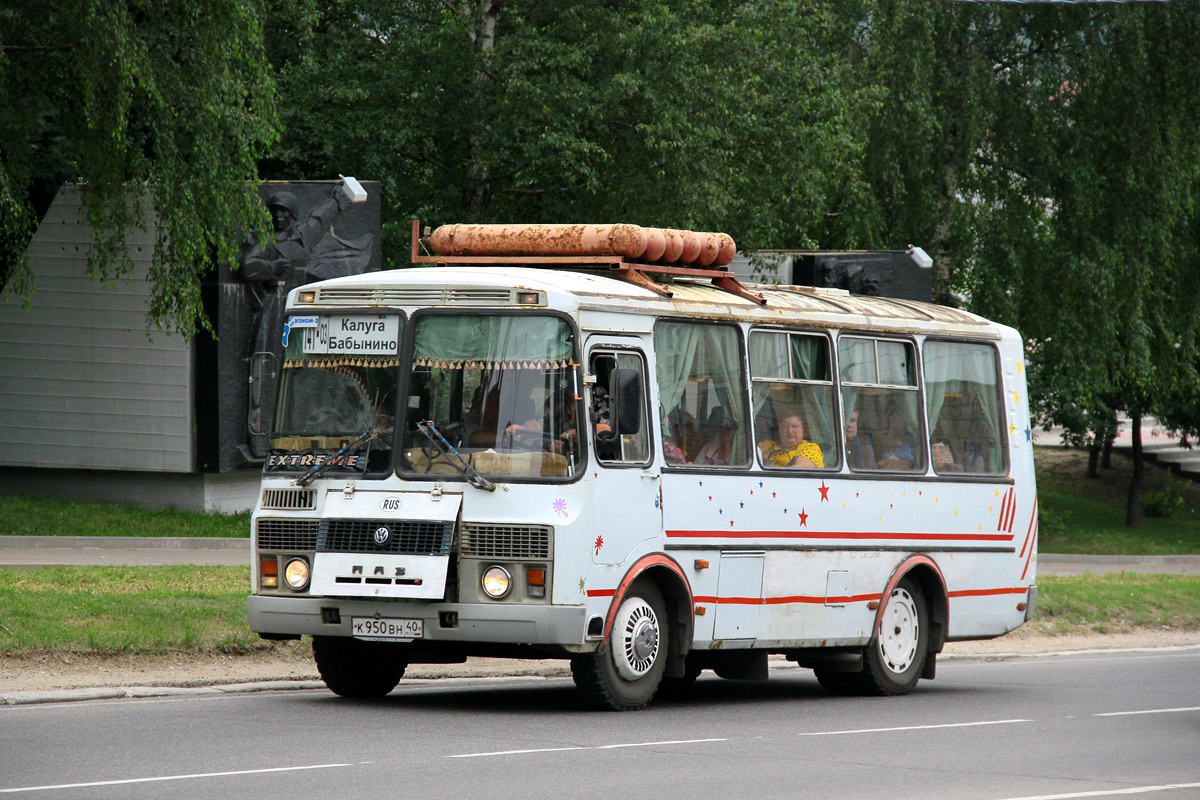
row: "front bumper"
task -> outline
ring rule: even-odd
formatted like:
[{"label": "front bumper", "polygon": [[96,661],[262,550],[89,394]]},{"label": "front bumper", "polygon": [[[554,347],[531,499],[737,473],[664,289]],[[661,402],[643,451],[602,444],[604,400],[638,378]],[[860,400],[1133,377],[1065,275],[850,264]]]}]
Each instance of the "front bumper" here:
[{"label": "front bumper", "polygon": [[[576,651],[593,650],[595,642],[584,642],[586,609],[581,606],[425,603],[330,598],[284,597],[253,595],[248,599],[248,617],[251,630],[258,633],[330,636],[350,636],[351,617],[384,617],[424,620],[424,635],[421,641],[467,644],[500,644],[557,646]],[[442,627],[443,611],[457,615],[454,627]],[[331,615],[322,609],[337,609],[340,622],[323,622]]]}]

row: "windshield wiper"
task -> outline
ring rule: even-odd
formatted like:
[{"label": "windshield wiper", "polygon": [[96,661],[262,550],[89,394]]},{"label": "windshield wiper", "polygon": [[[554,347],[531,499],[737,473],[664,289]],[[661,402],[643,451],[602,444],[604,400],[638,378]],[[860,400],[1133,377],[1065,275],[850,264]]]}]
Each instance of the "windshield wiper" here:
[{"label": "windshield wiper", "polygon": [[307,486],[328,469],[336,465],[342,465],[335,462],[338,456],[348,454],[379,437],[379,432],[373,428],[364,431],[354,440],[340,449],[335,455],[331,456],[318,465],[314,465],[311,471],[296,479],[292,484],[303,487]]},{"label": "windshield wiper", "polygon": [[440,452],[447,456],[450,463],[460,471],[473,487],[491,492],[495,491],[496,485],[484,477],[462,457],[460,453],[441,435],[431,419],[416,424],[421,431]]}]

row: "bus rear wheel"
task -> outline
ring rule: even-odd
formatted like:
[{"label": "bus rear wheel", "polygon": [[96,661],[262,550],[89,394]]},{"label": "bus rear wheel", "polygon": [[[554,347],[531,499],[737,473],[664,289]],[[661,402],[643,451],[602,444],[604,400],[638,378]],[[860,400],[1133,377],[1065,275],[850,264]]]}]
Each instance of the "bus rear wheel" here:
[{"label": "bus rear wheel", "polygon": [[850,673],[861,693],[880,696],[891,696],[907,694],[915,687],[923,670],[928,653],[930,626],[926,599],[918,584],[907,576],[899,582],[888,597],[873,639],[864,652],[864,670],[860,673]]},{"label": "bus rear wheel", "polygon": [[598,709],[619,711],[640,709],[649,703],[661,685],[667,657],[668,640],[665,604],[658,588],[650,581],[642,580],[634,583],[618,608],[609,640],[600,652],[575,656],[571,662],[574,682],[585,702]]},{"label": "bus rear wheel", "polygon": [[321,678],[329,689],[340,696],[351,698],[382,698],[393,690],[403,675],[408,664],[408,651],[405,645],[381,642],[369,642],[347,637],[314,636],[312,644],[314,656]]}]

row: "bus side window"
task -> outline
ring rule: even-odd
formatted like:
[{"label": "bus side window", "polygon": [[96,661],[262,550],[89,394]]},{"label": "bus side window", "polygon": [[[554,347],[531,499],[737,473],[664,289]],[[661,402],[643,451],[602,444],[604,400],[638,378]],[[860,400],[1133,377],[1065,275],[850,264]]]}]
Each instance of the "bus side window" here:
[{"label": "bus side window", "polygon": [[[668,466],[685,465],[746,467],[752,462],[746,434],[749,427],[746,403],[745,381],[740,330],[732,325],[672,321],[663,320],[654,327],[663,457]],[[720,458],[707,460],[718,448],[712,444],[715,438],[710,427],[720,419],[720,427],[733,431],[728,442],[720,445]],[[698,460],[703,452],[706,460]]]},{"label": "bus side window", "polygon": [[1005,453],[1006,438],[1003,434],[1003,408],[1000,398],[999,367],[995,350],[989,345],[963,342],[927,341],[923,349],[927,386],[927,416],[930,429],[931,454],[935,470],[940,474],[955,472],[974,474],[1004,474],[1007,468]]},{"label": "bus side window", "polygon": [[591,370],[597,381],[591,389],[589,413],[593,447],[601,463],[648,463],[650,454],[644,362],[640,354],[619,352],[592,355]]},{"label": "bus side window", "polygon": [[851,468],[911,472],[925,472],[926,450],[920,415],[920,401],[914,344],[908,341],[856,336],[840,336],[838,342],[839,363],[844,415],[856,414],[857,436],[863,444],[851,448],[870,451],[869,457],[852,459]]},{"label": "bus side window", "polygon": [[838,469],[840,461],[835,415],[835,401],[828,339],[821,335],[789,333],[765,330],[751,331],[749,341],[755,442],[765,468],[788,467]]}]

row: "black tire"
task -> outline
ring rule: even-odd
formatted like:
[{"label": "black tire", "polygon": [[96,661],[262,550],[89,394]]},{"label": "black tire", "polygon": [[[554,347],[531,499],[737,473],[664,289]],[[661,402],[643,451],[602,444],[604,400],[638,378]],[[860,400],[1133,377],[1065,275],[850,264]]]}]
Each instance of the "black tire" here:
[{"label": "black tire", "polygon": [[662,683],[668,651],[668,621],[664,601],[658,588],[648,580],[639,580],[633,584],[619,606],[610,638],[599,652],[576,656],[571,661],[572,673],[576,687],[587,704],[600,710],[623,711],[643,708],[651,701]]},{"label": "black tire", "polygon": [[682,698],[690,694],[698,678],[703,671],[702,667],[695,666],[690,658],[685,667],[685,675],[678,677],[664,677],[655,698]]},{"label": "black tire", "polygon": [[854,695],[860,693],[856,679],[858,674],[848,672],[819,668],[815,668],[814,673],[820,685],[831,694],[838,696]]},{"label": "black tire", "polygon": [[916,686],[928,655],[930,624],[926,600],[920,587],[912,578],[905,577],[893,590],[880,614],[880,623],[871,642],[864,651],[864,670],[859,673],[848,673],[862,695],[891,696],[907,694]]},{"label": "black tire", "polygon": [[408,646],[382,642],[369,642],[347,637],[313,636],[313,654],[321,677],[328,689],[341,696],[351,698],[376,698],[385,696],[392,691],[404,674],[408,661]]}]

